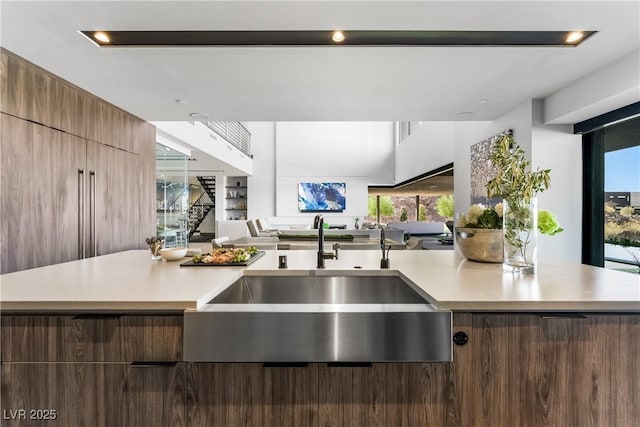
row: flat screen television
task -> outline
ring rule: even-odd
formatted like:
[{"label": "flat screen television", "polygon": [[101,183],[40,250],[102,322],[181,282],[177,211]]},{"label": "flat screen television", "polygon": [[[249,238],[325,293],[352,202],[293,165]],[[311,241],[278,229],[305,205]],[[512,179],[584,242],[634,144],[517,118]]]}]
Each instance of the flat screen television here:
[{"label": "flat screen television", "polygon": [[343,212],[346,208],[346,183],[299,183],[298,190],[298,204],[300,212]]}]

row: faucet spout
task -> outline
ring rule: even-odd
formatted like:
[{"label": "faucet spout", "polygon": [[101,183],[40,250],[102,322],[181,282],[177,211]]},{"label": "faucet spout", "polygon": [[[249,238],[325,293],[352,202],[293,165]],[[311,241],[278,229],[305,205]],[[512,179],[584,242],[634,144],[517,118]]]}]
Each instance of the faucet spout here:
[{"label": "faucet spout", "polygon": [[318,221],[318,241],[317,264],[317,268],[325,268],[325,259],[333,259],[338,257],[338,248],[334,246],[335,253],[331,252],[324,252],[324,220],[322,216],[319,216]]},{"label": "faucet spout", "polygon": [[318,226],[318,253],[323,253],[324,249],[324,220],[322,216],[318,216],[318,222],[317,220]]},{"label": "faucet spout", "polygon": [[383,268],[388,269],[389,267],[389,260],[388,256],[390,248],[391,247],[387,248],[386,243],[386,241],[385,230],[383,226],[380,231],[380,246],[382,253],[382,257],[380,263],[380,267]]}]

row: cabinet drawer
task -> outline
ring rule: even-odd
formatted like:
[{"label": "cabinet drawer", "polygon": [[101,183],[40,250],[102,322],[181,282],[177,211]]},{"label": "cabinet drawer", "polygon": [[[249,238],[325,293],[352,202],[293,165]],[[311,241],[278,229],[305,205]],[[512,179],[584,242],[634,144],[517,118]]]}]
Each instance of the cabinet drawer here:
[{"label": "cabinet drawer", "polygon": [[165,366],[140,367],[125,363],[3,363],[0,368],[0,405],[2,409],[2,425],[8,427],[30,426],[67,427],[73,426],[112,427],[177,427],[184,426],[185,364],[181,363]]},{"label": "cabinet drawer", "polygon": [[182,361],[183,331],[183,315],[121,315],[92,313],[85,315],[3,315],[1,319],[1,354],[3,362],[71,362],[82,361],[91,362],[114,361]]}]

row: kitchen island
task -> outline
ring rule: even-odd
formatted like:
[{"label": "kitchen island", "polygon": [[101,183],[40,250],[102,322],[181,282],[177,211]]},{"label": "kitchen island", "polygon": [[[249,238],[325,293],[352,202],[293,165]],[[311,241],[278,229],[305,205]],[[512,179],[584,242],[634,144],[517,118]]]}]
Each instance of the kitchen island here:
[{"label": "kitchen island", "polygon": [[[640,418],[640,288],[638,276],[588,266],[541,260],[536,276],[514,276],[503,272],[501,265],[469,262],[448,251],[392,251],[390,270],[383,273],[400,275],[437,308],[452,310],[455,340],[452,363],[416,363],[328,364],[192,363],[183,361],[183,310],[197,310],[243,275],[296,274],[358,275],[379,273],[380,251],[343,251],[338,260],[327,260],[325,270],[315,270],[315,251],[269,251],[249,267],[180,267],[177,262],[151,262],[148,251],[130,251],[1,276],[2,342],[2,425],[40,425],[28,416],[41,417],[56,415],[47,425],[283,426],[429,425],[440,426],[639,426]],[[288,255],[288,270],[278,270],[278,255]]]}]

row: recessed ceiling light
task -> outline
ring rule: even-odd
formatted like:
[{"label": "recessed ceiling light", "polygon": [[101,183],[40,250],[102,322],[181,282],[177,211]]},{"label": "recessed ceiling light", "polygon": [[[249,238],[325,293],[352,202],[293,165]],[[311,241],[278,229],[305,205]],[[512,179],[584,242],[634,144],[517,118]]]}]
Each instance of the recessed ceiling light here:
[{"label": "recessed ceiling light", "polygon": [[345,40],[345,36],[343,32],[339,30],[337,30],[332,33],[332,41],[336,42],[337,43],[343,42]]},{"label": "recessed ceiling light", "polygon": [[584,35],[584,33],[580,31],[576,31],[569,33],[565,39],[566,43],[573,43],[578,41],[582,39]]},{"label": "recessed ceiling light", "polygon": [[111,40],[108,34],[104,32],[97,32],[93,34],[93,37],[98,41],[102,43],[110,43]]},{"label": "recessed ceiling light", "polygon": [[186,104],[186,100],[182,99],[175,99],[175,102],[179,104]]},{"label": "recessed ceiling light", "polygon": [[210,117],[206,114],[195,112],[191,113],[190,112],[189,116],[194,119],[200,121],[206,121],[210,120]]},{"label": "recessed ceiling light", "polygon": [[488,102],[488,99],[484,98],[482,99],[481,100],[480,98],[479,103],[484,104]]},{"label": "recessed ceiling light", "polygon": [[460,112],[455,115],[457,116],[471,116],[474,114],[471,112],[467,111],[465,112]]}]

